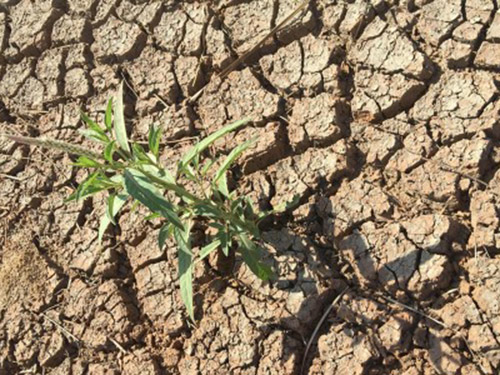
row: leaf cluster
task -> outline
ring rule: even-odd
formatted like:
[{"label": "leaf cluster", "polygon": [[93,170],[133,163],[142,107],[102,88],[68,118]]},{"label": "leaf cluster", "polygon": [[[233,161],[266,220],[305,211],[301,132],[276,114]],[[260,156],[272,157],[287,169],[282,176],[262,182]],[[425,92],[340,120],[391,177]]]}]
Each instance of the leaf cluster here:
[{"label": "leaf cluster", "polygon": [[[248,196],[239,196],[228,188],[228,171],[240,155],[255,143],[254,138],[239,145],[224,157],[207,157],[207,150],[214,142],[248,123],[248,118],[226,126],[204,138],[191,148],[176,164],[176,172],[172,173],[160,163],[161,127],[150,126],[147,149],[137,143],[128,141],[123,109],[122,85],[115,99],[110,99],[105,114],[104,126],[97,124],[82,112],[82,119],[88,127],[81,132],[88,138],[103,145],[99,159],[81,155],[74,164],[79,167],[87,168],[92,171],[68,199],[81,199],[103,191],[108,191],[107,208],[101,219],[99,230],[99,242],[109,224],[115,224],[115,218],[128,202],[138,202],[152,211],[148,218],[162,218],[164,222],[159,232],[158,246],[163,249],[168,238],[174,238],[178,249],[178,267],[181,296],[190,318],[194,320],[193,297],[193,269],[196,263],[218,249],[227,257],[231,251],[236,251],[252,271],[263,280],[269,280],[273,274],[271,269],[261,261],[262,251],[259,242],[260,235],[258,226],[261,220],[273,212],[260,212]],[[211,229],[209,243],[200,248],[193,249],[192,238],[193,225],[200,220]]]}]

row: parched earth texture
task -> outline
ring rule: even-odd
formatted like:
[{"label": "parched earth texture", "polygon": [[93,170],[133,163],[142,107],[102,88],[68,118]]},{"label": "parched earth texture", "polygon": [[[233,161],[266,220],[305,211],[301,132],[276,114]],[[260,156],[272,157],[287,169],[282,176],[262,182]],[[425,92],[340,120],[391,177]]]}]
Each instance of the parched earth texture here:
[{"label": "parched earth texture", "polygon": [[198,264],[195,277],[196,325],[189,323],[178,292],[175,244],[160,252],[155,239],[161,223],[143,221],[145,210],[127,210],[120,215],[118,226],[109,230],[101,247],[97,239],[98,221],[106,206],[103,196],[65,205],[63,200],[87,174],[70,166],[74,158],[59,152],[31,148],[1,140],[0,153],[0,374],[62,375],[167,374],[305,374],[365,375],[498,374],[500,370],[500,17],[498,0],[315,0],[226,76],[218,73],[256,44],[301,4],[292,0],[152,1],[113,0],[5,0],[0,3],[0,131],[53,138],[89,145],[81,136],[80,108],[102,121],[107,101],[125,81],[125,110],[130,138],[144,141],[150,123],[163,124],[166,133],[161,159],[167,164],[179,157],[199,136],[246,116],[254,122],[216,146],[221,154],[257,134],[258,144],[246,153],[233,174],[236,188],[268,208],[299,194],[301,203],[294,209],[265,223],[262,229],[265,244],[278,277],[273,283],[260,283],[237,258],[231,275],[222,275],[212,259]]}]

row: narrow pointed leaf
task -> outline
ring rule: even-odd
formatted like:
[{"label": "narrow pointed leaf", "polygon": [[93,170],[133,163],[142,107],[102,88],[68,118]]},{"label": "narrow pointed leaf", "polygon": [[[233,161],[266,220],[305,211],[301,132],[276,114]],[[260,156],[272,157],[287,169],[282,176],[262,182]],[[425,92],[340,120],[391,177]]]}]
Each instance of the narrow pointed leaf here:
[{"label": "narrow pointed leaf", "polygon": [[248,123],[251,119],[242,119],[244,120],[237,121],[224,127],[221,129],[211,134],[202,140],[187,152],[183,158],[181,162],[181,166],[186,166],[190,162],[198,155],[213,143],[220,138],[242,126]]},{"label": "narrow pointed leaf", "polygon": [[105,148],[103,153],[104,159],[110,162],[114,161],[113,160],[113,155],[115,151],[115,143],[116,141],[112,140],[114,141],[109,142]]},{"label": "narrow pointed leaf", "polygon": [[227,157],[219,168],[214,178],[213,183],[217,183],[219,180],[226,172],[231,166],[238,157],[246,150],[255,143],[256,139],[257,138],[253,138],[239,145],[233,149]]},{"label": "narrow pointed leaf", "polygon": [[221,216],[221,211],[214,206],[211,205],[207,203],[200,202],[193,205],[193,212],[197,215],[212,218],[217,218]]},{"label": "narrow pointed leaf", "polygon": [[225,227],[224,230],[220,230],[217,234],[217,238],[219,239],[221,246],[222,251],[226,257],[227,257],[229,253],[229,249],[231,245],[231,239]]},{"label": "narrow pointed leaf", "polygon": [[82,120],[88,127],[90,129],[100,134],[105,135],[105,133],[103,129],[84,112],[82,111],[80,111],[80,116]]},{"label": "narrow pointed leaf", "polygon": [[197,171],[199,166],[200,160],[200,153],[197,153],[193,159],[192,161],[192,165],[194,166]]},{"label": "narrow pointed leaf", "polygon": [[99,172],[94,172],[88,176],[86,180],[79,185],[75,193],[75,198],[77,201],[83,197],[89,188],[93,187],[96,180],[99,174]]},{"label": "narrow pointed leaf", "polygon": [[181,297],[186,307],[188,314],[192,321],[194,321],[193,294],[192,278],[193,270],[192,254],[191,250],[190,233],[190,225],[188,224],[185,231],[178,228],[174,228],[174,234],[178,247],[178,257],[179,277]]},{"label": "narrow pointed leaf", "polygon": [[121,184],[117,184],[114,180],[114,176],[111,178],[104,176],[97,171],[88,176],[86,180],[80,184],[76,190],[63,201],[67,202],[87,197],[107,189],[120,187]]},{"label": "narrow pointed leaf", "polygon": [[221,244],[220,240],[216,240],[211,243],[203,247],[200,251],[199,256],[199,260],[201,260],[208,256],[211,253],[218,248]]},{"label": "narrow pointed leaf", "polygon": [[225,228],[222,224],[215,222],[210,222],[209,221],[208,226],[215,228],[219,230],[223,230]]},{"label": "narrow pointed leaf", "polygon": [[141,203],[139,201],[135,200],[134,199],[132,206],[131,204],[130,212],[134,212],[137,211],[137,210]]},{"label": "narrow pointed leaf", "polygon": [[161,215],[157,213],[153,213],[149,215],[148,215],[143,219],[146,221],[148,221],[162,217],[161,216]]},{"label": "narrow pointed leaf", "polygon": [[111,222],[110,217],[114,218],[119,212],[125,204],[129,195],[121,193],[115,196],[111,210],[107,210],[106,214],[102,215],[98,232],[98,240],[100,245],[103,236],[107,228]]},{"label": "narrow pointed leaf", "polygon": [[269,213],[281,213],[295,207],[299,203],[300,199],[300,195],[296,194],[295,194],[292,199],[292,200],[285,202],[281,203],[273,208],[273,210]]},{"label": "narrow pointed leaf", "polygon": [[246,196],[245,199],[245,216],[248,218],[252,219],[256,217],[257,215],[257,211],[255,207],[254,203],[251,197]]},{"label": "narrow pointed leaf", "polygon": [[242,210],[241,207],[243,200],[244,202],[245,197],[241,196],[231,202],[230,206],[230,210],[235,213]]},{"label": "narrow pointed leaf", "polygon": [[229,195],[229,191],[227,183],[227,177],[225,173],[219,178],[219,179],[217,183],[217,189],[223,196],[228,197]]},{"label": "narrow pointed leaf", "polygon": [[163,181],[168,184],[175,184],[175,180],[171,173],[168,170],[164,169],[159,169],[155,166],[147,165],[145,165],[141,167],[141,172],[149,174]]},{"label": "narrow pointed leaf", "polygon": [[272,277],[273,273],[270,267],[260,262],[260,252],[257,246],[244,234],[239,234],[240,244],[240,251],[242,255],[244,261],[248,266],[253,273],[262,280],[266,281]]},{"label": "narrow pointed leaf", "polygon": [[150,162],[150,158],[147,156],[146,152],[143,147],[136,143],[132,143],[132,148],[134,156],[137,160],[142,161]]},{"label": "narrow pointed leaf", "polygon": [[113,105],[113,101],[111,97],[108,102],[105,114],[105,125],[108,131],[111,131],[113,127],[112,119]]},{"label": "narrow pointed leaf", "polygon": [[124,184],[124,178],[123,176],[119,174],[116,174],[109,178],[109,179],[111,182],[119,186]]},{"label": "narrow pointed leaf", "polygon": [[79,156],[79,157],[76,162],[77,163],[73,163],[74,166],[80,167],[93,168],[97,168],[102,167],[102,164],[92,159],[85,156]]},{"label": "narrow pointed leaf", "polygon": [[65,199],[64,200],[65,203],[78,200],[89,197],[93,195],[108,189],[110,187],[102,186],[92,186],[85,188],[83,192],[82,190],[77,197],[76,191],[71,194]]},{"label": "narrow pointed leaf", "polygon": [[130,169],[126,169],[124,173],[125,179],[125,189],[132,197],[147,207],[153,212],[157,212],[170,221],[175,226],[182,230],[184,227],[177,214],[175,211],[174,206],[161,195],[155,186],[150,183],[148,178],[140,172]]},{"label": "narrow pointed leaf", "polygon": [[78,132],[85,137],[90,140],[99,142],[101,143],[110,141],[106,134],[99,132],[96,131],[92,129],[78,129]]},{"label": "narrow pointed leaf", "polygon": [[106,212],[106,216],[107,215],[110,222],[114,225],[116,225],[116,223],[113,216],[113,207],[115,199],[115,195],[114,194],[110,194],[108,197],[108,204]]},{"label": "narrow pointed leaf", "polygon": [[146,165],[140,169],[141,173],[147,177],[148,179],[156,184],[160,185],[167,190],[175,192],[179,196],[184,200],[189,203],[191,203],[196,200],[196,197],[190,193],[181,186],[176,184],[174,179],[169,172],[165,170],[159,171],[158,170],[154,171]]},{"label": "narrow pointed leaf", "polygon": [[150,128],[148,140],[149,148],[151,153],[157,158],[158,158],[161,135],[162,130],[161,127],[157,127],[153,125]]},{"label": "narrow pointed leaf", "polygon": [[163,249],[164,246],[167,240],[173,233],[174,226],[172,224],[168,223],[162,226],[159,232],[158,239],[158,243],[160,250]]},{"label": "narrow pointed leaf", "polygon": [[202,176],[205,176],[210,169],[215,163],[217,159],[208,159],[203,166],[200,172]]},{"label": "narrow pointed leaf", "polygon": [[182,167],[182,172],[183,172],[185,177],[189,180],[195,182],[197,181],[196,174],[192,166],[188,164]]},{"label": "narrow pointed leaf", "polygon": [[119,87],[117,95],[115,99],[114,114],[114,126],[115,136],[120,148],[130,154],[130,149],[127,136],[124,116],[123,101],[123,81]]}]

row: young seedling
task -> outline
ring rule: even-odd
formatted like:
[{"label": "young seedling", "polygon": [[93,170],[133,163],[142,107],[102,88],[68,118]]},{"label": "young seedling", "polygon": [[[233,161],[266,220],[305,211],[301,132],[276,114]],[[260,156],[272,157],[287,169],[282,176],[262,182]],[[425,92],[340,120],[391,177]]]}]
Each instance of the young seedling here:
[{"label": "young seedling", "polygon": [[[167,239],[172,236],[178,246],[178,267],[181,296],[190,318],[194,320],[192,275],[194,265],[219,248],[226,257],[233,248],[237,251],[253,273],[263,280],[269,280],[273,274],[271,268],[261,261],[262,249],[258,244],[260,236],[258,225],[268,215],[285,209],[288,205],[284,205],[272,211],[260,212],[248,196],[239,196],[228,188],[227,173],[237,158],[255,142],[254,138],[235,147],[222,161],[204,157],[205,150],[220,138],[248,123],[248,119],[235,122],[209,135],[191,148],[178,162],[175,174],[171,174],[160,162],[161,127],[150,126],[147,151],[138,143],[128,141],[124,118],[122,84],[114,101],[109,100],[105,114],[104,126],[99,125],[82,112],[81,118],[88,127],[81,132],[88,138],[103,145],[101,153],[91,152],[77,145],[49,139],[12,136],[6,136],[16,142],[57,149],[79,156],[74,166],[85,168],[91,171],[88,176],[69,197],[67,201],[83,199],[103,191],[108,193],[106,212],[102,215],[98,235],[99,242],[109,224],[116,224],[115,218],[128,202],[136,201],[145,206],[151,211],[150,217],[164,218],[164,223],[159,232],[158,247],[163,248]],[[200,220],[213,229],[213,235],[208,244],[195,253],[193,249],[191,232],[195,222]]]}]

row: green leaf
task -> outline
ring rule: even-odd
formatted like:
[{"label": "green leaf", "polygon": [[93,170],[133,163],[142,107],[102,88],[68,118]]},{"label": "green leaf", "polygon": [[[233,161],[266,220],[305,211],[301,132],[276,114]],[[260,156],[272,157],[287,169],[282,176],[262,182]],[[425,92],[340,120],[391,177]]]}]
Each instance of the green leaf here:
[{"label": "green leaf", "polygon": [[244,261],[248,266],[253,273],[262,280],[266,281],[272,277],[273,273],[270,267],[260,262],[260,251],[256,245],[244,234],[239,234],[240,251]]},{"label": "green leaf", "polygon": [[121,187],[121,183],[115,183],[116,176],[109,178],[102,175],[98,170],[87,177],[87,179],[79,185],[77,189],[69,196],[64,200],[67,202],[90,196],[98,192],[112,188],[117,188]]},{"label": "green leaf", "polygon": [[219,231],[216,236],[219,240],[221,244],[221,248],[225,256],[227,257],[229,253],[229,249],[231,245],[231,238],[226,229],[225,227],[223,230],[219,230]]},{"label": "green leaf", "polygon": [[95,160],[92,159],[85,156],[79,156],[75,164],[74,162],[73,165],[78,167],[95,168],[99,168],[103,166],[103,165]]},{"label": "green leaf", "polygon": [[181,297],[187,309],[188,314],[192,321],[194,321],[193,294],[192,279],[193,268],[190,233],[191,224],[189,222],[184,231],[178,228],[174,228],[174,234],[178,247],[178,257],[179,277]]},{"label": "green leaf", "polygon": [[160,141],[161,140],[161,136],[162,128],[160,127],[156,127],[155,125],[151,125],[149,132],[148,142],[150,151],[156,158],[158,158]]},{"label": "green leaf", "polygon": [[153,178],[159,179],[163,182],[164,182],[168,184],[174,184],[176,183],[174,178],[170,172],[168,170],[164,169],[159,169],[158,167],[151,165],[143,165],[145,166],[141,166],[141,172],[154,176]]},{"label": "green leaf", "polygon": [[196,203],[192,206],[193,210],[193,212],[197,215],[212,218],[219,218],[221,213],[221,211],[215,207],[207,203],[200,202]]},{"label": "green leaf", "polygon": [[121,149],[130,154],[130,149],[127,136],[124,116],[123,101],[123,81],[119,87],[117,95],[115,99],[114,114],[114,130],[116,139]]},{"label": "green leaf", "polygon": [[257,138],[253,138],[239,145],[233,149],[227,157],[219,168],[214,178],[213,183],[218,183],[218,182],[238,157],[246,150],[255,143]]},{"label": "green leaf", "polygon": [[167,240],[173,233],[174,226],[172,224],[168,223],[162,226],[159,232],[158,239],[158,243],[160,250],[163,249],[164,245]]},{"label": "green leaf", "polygon": [[227,177],[225,173],[219,178],[217,185],[217,189],[223,196],[228,197],[229,195],[229,191],[227,183]]},{"label": "green leaf", "polygon": [[161,217],[161,215],[157,213],[153,213],[148,215],[143,219],[146,221],[147,221],[159,218]]},{"label": "green leaf", "polygon": [[221,129],[211,134],[202,140],[188,151],[183,158],[180,163],[181,169],[179,170],[183,170],[183,167],[187,165],[198,155],[208,147],[214,142],[220,138],[242,126],[248,123],[251,119],[242,119],[244,120],[237,121],[224,127]]},{"label": "green leaf", "polygon": [[83,197],[89,188],[98,188],[94,183],[96,180],[99,174],[99,172],[98,171],[91,174],[80,184],[75,192],[75,198],[77,201]]},{"label": "green leaf", "polygon": [[90,186],[92,187],[87,187],[83,192],[79,193],[79,195],[77,198],[77,191],[74,192],[67,197],[64,201],[65,202],[75,201],[84,198],[86,198],[93,195],[97,193],[108,189],[110,187],[101,186],[95,187],[97,186]]},{"label": "green leaf", "polygon": [[132,147],[134,156],[137,160],[142,161],[151,162],[151,160],[146,153],[146,152],[143,147],[136,143],[132,143]]},{"label": "green leaf", "polygon": [[130,212],[135,212],[137,210],[141,203],[139,201],[135,200],[134,200],[132,205],[130,209]]},{"label": "green leaf", "polygon": [[115,196],[114,194],[110,194],[108,197],[108,207],[107,205],[106,215],[107,215],[110,222],[114,225],[116,225],[116,223],[113,216],[113,206],[115,198]]},{"label": "green leaf", "polygon": [[215,222],[210,222],[209,221],[208,226],[221,230],[222,230],[226,227],[225,226],[219,223]]},{"label": "green leaf", "polygon": [[196,174],[193,168],[190,164],[188,164],[183,166],[182,166],[181,170],[184,174],[185,177],[190,181],[196,182],[197,181]]},{"label": "green leaf", "polygon": [[184,200],[189,203],[191,203],[196,200],[196,197],[190,193],[181,186],[176,184],[174,179],[168,171],[164,170],[159,171],[155,167],[155,171],[153,171],[153,168],[147,168],[151,166],[141,166],[140,172],[144,175],[151,181],[161,186],[166,189],[174,192]]},{"label": "green leaf", "polygon": [[211,243],[203,247],[200,251],[199,256],[199,260],[201,260],[208,256],[211,253],[218,248],[221,244],[220,240],[216,240]]},{"label": "green leaf", "polygon": [[167,219],[179,229],[183,230],[184,226],[178,216],[173,205],[162,196],[154,185],[150,183],[148,177],[141,172],[130,169],[126,169],[124,173],[125,179],[125,189],[132,197],[147,207],[153,212],[157,212]]},{"label": "green leaf", "polygon": [[109,162],[112,162],[113,160],[113,155],[115,151],[115,145],[116,141],[114,139],[113,141],[109,142],[105,148],[103,154],[105,160]]},{"label": "green leaf", "polygon": [[107,135],[102,132],[98,132],[92,129],[78,129],[78,132],[88,139],[99,142],[103,143],[104,142],[109,142],[109,139]]},{"label": "green leaf", "polygon": [[215,163],[217,159],[209,159],[207,160],[206,160],[200,172],[201,175],[204,176],[206,175],[209,170]]},{"label": "green leaf", "polygon": [[96,132],[105,136],[105,133],[103,129],[95,122],[91,119],[89,117],[85,112],[81,111],[80,112],[80,116],[82,120],[88,127],[90,129]]},{"label": "green leaf", "polygon": [[239,197],[230,203],[230,209],[233,213],[237,214],[241,214],[243,211],[242,203],[243,203],[245,199],[244,195]]},{"label": "green leaf", "polygon": [[112,119],[113,105],[113,101],[111,97],[108,102],[105,114],[105,125],[108,131],[111,131],[113,127]]},{"label": "green leaf", "polygon": [[122,186],[124,183],[124,178],[123,176],[119,174],[115,174],[109,178],[109,182],[110,181],[114,184],[118,186]]},{"label": "green leaf", "polygon": [[299,203],[300,199],[300,195],[296,194],[295,194],[292,199],[291,201],[283,202],[278,205],[274,207],[271,213],[281,213],[295,207]]},{"label": "green leaf", "polygon": [[245,196],[245,216],[248,218],[252,219],[256,216],[258,211],[256,209],[253,201],[251,197],[247,196]]},{"label": "green leaf", "polygon": [[197,153],[193,159],[192,161],[192,165],[194,166],[196,170],[198,170],[200,161],[200,153]]},{"label": "green leaf", "polygon": [[98,233],[98,239],[100,245],[104,233],[109,225],[112,222],[111,217],[114,223],[114,218],[122,208],[126,202],[128,198],[128,194],[122,194],[115,195],[112,204],[111,210],[109,206],[109,200],[108,203],[108,208],[105,213],[101,218]]}]

